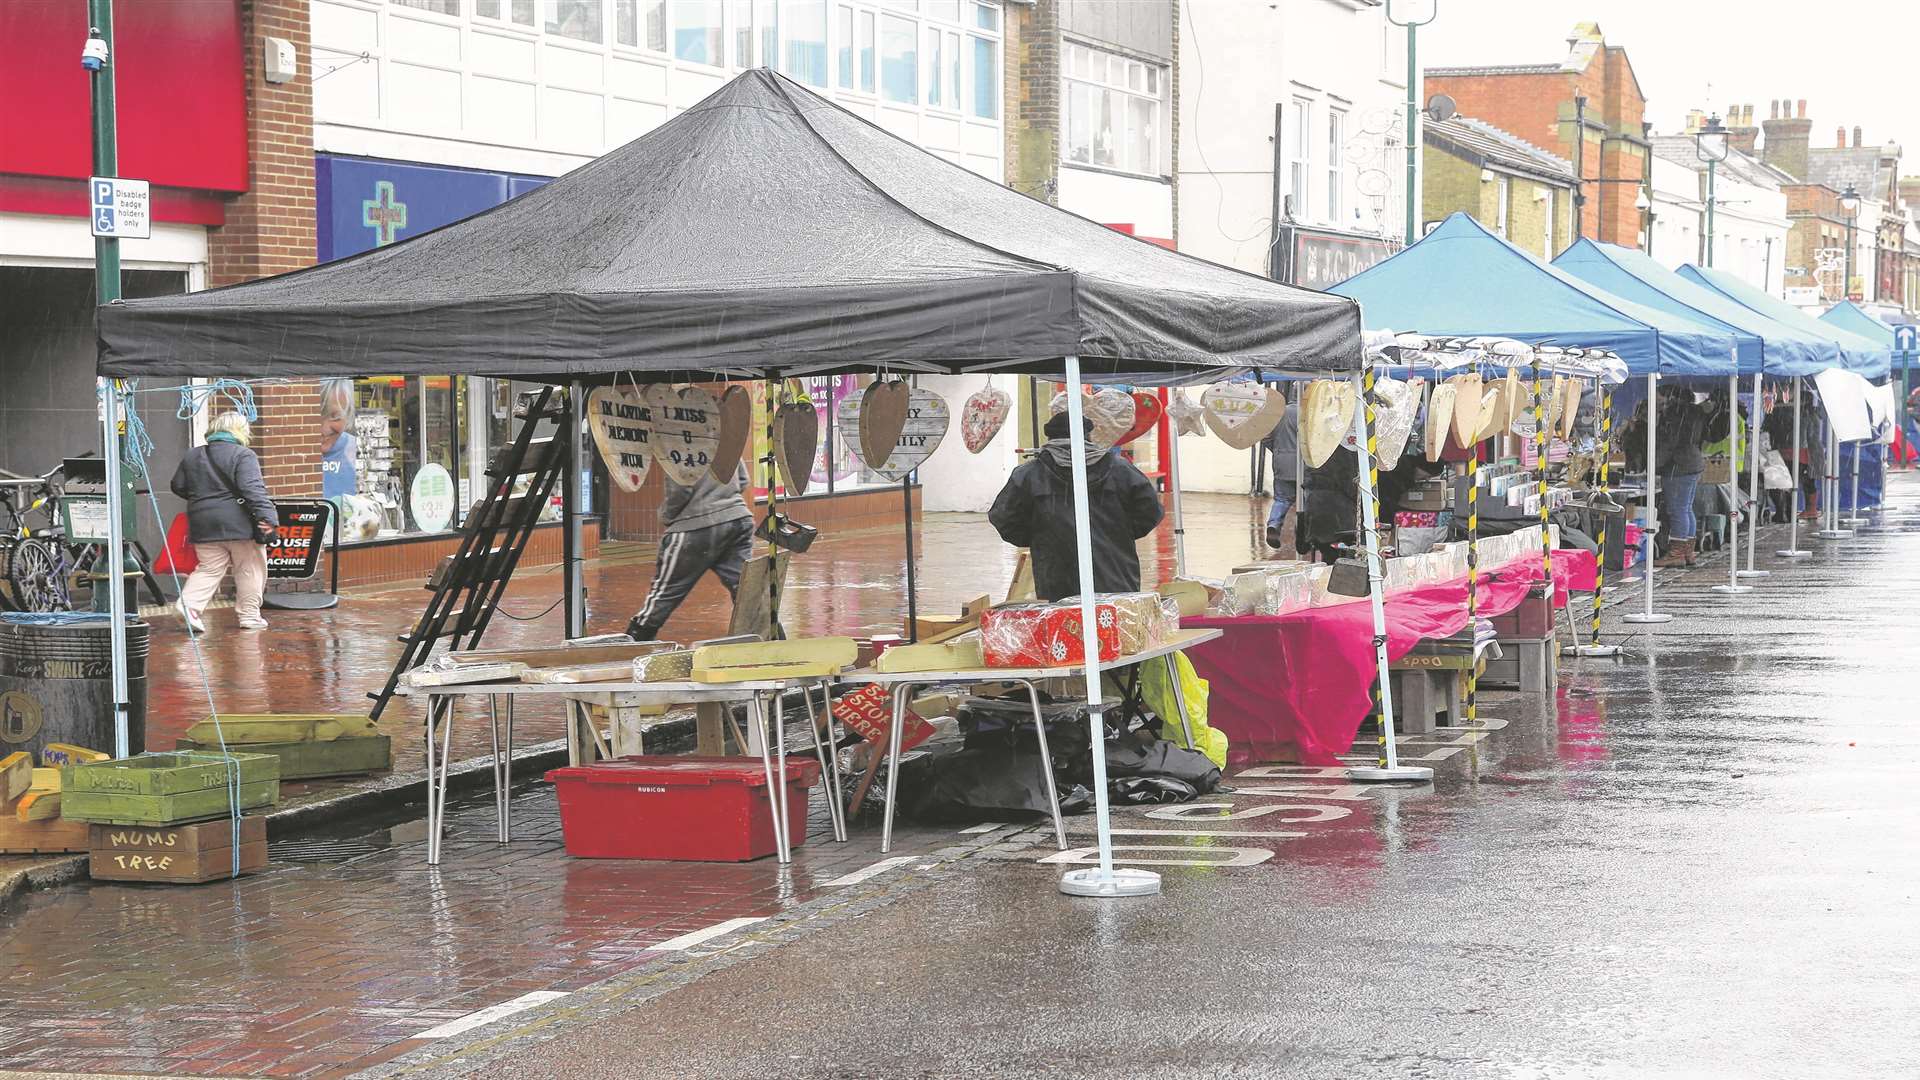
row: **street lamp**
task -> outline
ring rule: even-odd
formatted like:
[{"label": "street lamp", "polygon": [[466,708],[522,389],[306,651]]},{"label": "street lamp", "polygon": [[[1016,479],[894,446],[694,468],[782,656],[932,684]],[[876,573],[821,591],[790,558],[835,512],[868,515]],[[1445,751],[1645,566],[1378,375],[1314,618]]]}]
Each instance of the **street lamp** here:
[{"label": "street lamp", "polygon": [[1855,233],[1861,197],[1855,186],[1850,183],[1840,195],[1840,206],[1847,220],[1847,238],[1842,295],[1842,299],[1850,299],[1852,295],[1851,288],[1854,264],[1856,238]]},{"label": "street lamp", "polygon": [[1437,15],[1438,0],[1388,0],[1386,18],[1392,24],[1406,28],[1407,42],[1407,74],[1406,99],[1407,121],[1405,220],[1403,244],[1410,245],[1417,239],[1416,227],[1419,210],[1419,197],[1417,165],[1420,142],[1418,121],[1422,88],[1417,60],[1416,28],[1432,22]]},{"label": "street lamp", "polygon": [[1717,114],[1709,118],[1704,127],[1695,133],[1696,153],[1699,160],[1708,164],[1704,265],[1710,268],[1714,265],[1715,193],[1716,170],[1719,162],[1726,160],[1730,152],[1729,133]]},{"label": "street lamp", "polygon": [[1645,254],[1652,256],[1653,232],[1655,215],[1647,187],[1642,186],[1636,196],[1635,209],[1642,215],[1643,245]]}]

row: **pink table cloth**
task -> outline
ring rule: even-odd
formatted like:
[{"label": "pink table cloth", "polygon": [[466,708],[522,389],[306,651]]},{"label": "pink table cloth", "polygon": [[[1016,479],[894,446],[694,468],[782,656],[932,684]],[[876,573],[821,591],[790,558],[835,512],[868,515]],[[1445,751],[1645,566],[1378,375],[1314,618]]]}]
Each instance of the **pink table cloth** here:
[{"label": "pink table cloth", "polygon": [[[1230,738],[1229,765],[1240,765],[1291,758],[1307,765],[1338,765],[1336,754],[1348,751],[1370,708],[1374,664],[1370,603],[1358,601],[1275,616],[1192,617],[1181,620],[1184,628],[1218,628],[1224,636],[1185,651],[1200,676],[1210,681],[1209,722]],[[1398,660],[1423,639],[1450,637],[1466,626],[1466,577],[1420,586],[1389,596],[1384,604],[1389,657]],[[1480,574],[1477,596],[1478,614],[1487,618],[1512,611],[1541,577],[1540,559],[1530,556]],[[1566,606],[1569,590],[1593,590],[1596,574],[1595,556],[1588,551],[1566,550],[1554,552],[1555,608]]]}]

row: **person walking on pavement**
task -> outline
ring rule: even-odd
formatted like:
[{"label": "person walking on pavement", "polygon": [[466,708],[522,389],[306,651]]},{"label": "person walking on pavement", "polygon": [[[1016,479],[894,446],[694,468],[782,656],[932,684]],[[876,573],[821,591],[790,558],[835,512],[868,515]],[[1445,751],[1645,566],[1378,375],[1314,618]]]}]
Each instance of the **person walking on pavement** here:
[{"label": "person walking on pavement", "polygon": [[[1051,602],[1080,593],[1072,479],[1072,453],[1067,414],[1052,416],[1043,429],[1047,440],[1032,459],[1015,468],[991,508],[988,519],[1005,543],[1030,550],[1036,596]],[[1092,422],[1083,419],[1094,592],[1135,592],[1142,587],[1136,540],[1151,533],[1165,512],[1152,482],[1119,452],[1092,442]]]},{"label": "person walking on pavement", "polygon": [[1298,402],[1289,400],[1282,418],[1265,440],[1269,451],[1272,473],[1272,502],[1265,529],[1265,542],[1270,549],[1281,550],[1285,536],[1284,523],[1286,516],[1298,501],[1296,478],[1298,458]]},{"label": "person walking on pavement", "polygon": [[250,448],[250,425],[242,414],[228,411],[211,421],[205,443],[188,451],[169,484],[173,494],[187,501],[189,536],[199,563],[184,584],[177,606],[191,632],[204,633],[203,611],[230,569],[235,580],[235,610],[241,629],[265,629],[268,625],[260,612],[266,577],[266,546],[272,542],[278,527],[277,511],[264,483],[257,455]]},{"label": "person walking on pavement", "polygon": [[1657,455],[1655,466],[1663,496],[1668,525],[1668,553],[1653,563],[1658,568],[1686,567],[1696,565],[1697,519],[1694,508],[1695,493],[1706,464],[1702,446],[1708,414],[1696,401],[1692,391],[1680,388],[1660,390],[1656,436]]},{"label": "person walking on pavement", "polygon": [[715,480],[710,472],[702,472],[693,486],[682,486],[663,474],[665,494],[659,513],[664,526],[653,582],[640,610],[632,617],[625,632],[636,641],[651,641],[705,573],[712,572],[733,596],[752,551],[754,517],[744,498],[747,476],[744,465],[737,467],[733,481],[725,483]]}]

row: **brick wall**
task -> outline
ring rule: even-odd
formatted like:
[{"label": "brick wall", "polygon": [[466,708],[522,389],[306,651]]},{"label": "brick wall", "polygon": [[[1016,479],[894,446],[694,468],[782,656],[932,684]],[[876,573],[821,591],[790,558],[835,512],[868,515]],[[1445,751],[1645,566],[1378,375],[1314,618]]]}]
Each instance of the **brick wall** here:
[{"label": "brick wall", "polygon": [[1006,183],[1013,189],[1051,203],[1056,203],[1062,111],[1061,94],[1061,38],[1057,0],[1042,0],[1030,5],[1007,5],[1005,9],[1005,135]]},{"label": "brick wall", "polygon": [[[244,46],[250,175],[249,191],[227,205],[226,224],[210,233],[208,286],[221,286],[303,268],[316,262],[316,222],[309,0],[240,0]],[[318,408],[317,387],[310,382],[255,388],[260,415],[254,426],[254,441],[270,491],[282,499],[319,496]],[[266,82],[261,70],[263,35],[287,39],[295,47],[299,74],[293,81],[277,85]]]}]

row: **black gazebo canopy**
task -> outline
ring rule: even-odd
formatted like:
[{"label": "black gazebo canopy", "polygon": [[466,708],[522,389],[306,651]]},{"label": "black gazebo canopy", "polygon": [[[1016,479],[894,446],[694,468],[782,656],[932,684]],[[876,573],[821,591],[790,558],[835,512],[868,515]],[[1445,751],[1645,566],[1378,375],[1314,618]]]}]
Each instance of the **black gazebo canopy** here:
[{"label": "black gazebo canopy", "polygon": [[921,150],[773,72],[754,69],[647,135],[513,201],[401,243],[298,272],[194,294],[118,302],[101,309],[101,374],[312,378],[379,373],[469,373],[557,382],[631,372],[646,380],[718,373],[1059,371],[1059,357],[1078,355],[1089,375],[1185,366],[1249,366],[1303,372],[1354,371],[1361,361],[1360,316],[1353,300],[1275,283],[1134,239],[1006,188]]}]

